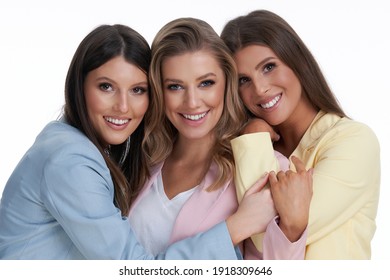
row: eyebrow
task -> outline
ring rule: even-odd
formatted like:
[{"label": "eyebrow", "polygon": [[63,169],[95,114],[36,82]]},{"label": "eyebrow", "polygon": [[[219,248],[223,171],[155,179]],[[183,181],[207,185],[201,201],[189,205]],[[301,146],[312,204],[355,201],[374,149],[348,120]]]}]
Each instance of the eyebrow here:
[{"label": "eyebrow", "polygon": [[99,76],[101,77],[96,78],[96,81],[105,80],[107,80],[113,83],[115,83],[115,81],[108,77],[104,76]]},{"label": "eyebrow", "polygon": [[170,82],[173,83],[182,83],[182,81],[177,79],[172,79],[168,78],[164,80],[164,83]]},{"label": "eyebrow", "polygon": [[[211,72],[206,74],[205,74],[197,78],[196,80],[202,80],[209,77],[209,76],[213,76],[216,77],[217,75]],[[170,82],[175,83],[183,83],[183,81],[178,79],[174,79],[168,78],[164,80],[164,83]]]},{"label": "eyebrow", "polygon": [[[116,82],[110,78],[105,76],[101,76],[103,77],[99,77],[95,80],[98,81],[103,80],[107,80],[111,83],[116,84]],[[138,83],[133,84],[132,86],[148,86],[148,84],[147,80],[143,81],[142,81]]]},{"label": "eyebrow", "polygon": [[268,61],[272,59],[276,59],[276,57],[267,57],[261,61],[255,66],[255,70],[257,70],[264,64]]},{"label": "eyebrow", "polygon": [[197,78],[197,80],[201,80],[210,77],[208,76],[212,76],[216,77],[216,74],[215,74],[211,72],[206,74],[205,74]]}]

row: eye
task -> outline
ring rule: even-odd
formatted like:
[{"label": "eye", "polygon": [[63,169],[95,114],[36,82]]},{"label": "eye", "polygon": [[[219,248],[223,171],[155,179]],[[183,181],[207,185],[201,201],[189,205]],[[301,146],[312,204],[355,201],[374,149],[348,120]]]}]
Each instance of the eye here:
[{"label": "eye", "polygon": [[168,84],[166,87],[167,89],[173,91],[182,90],[184,87],[178,84]]},{"label": "eye", "polygon": [[251,80],[247,77],[243,76],[244,77],[239,77],[239,86],[244,85],[244,84],[249,82]]},{"label": "eye", "polygon": [[108,83],[101,83],[100,85],[99,83],[99,87],[102,91],[106,91],[109,92],[113,91],[112,85]]},{"label": "eye", "polygon": [[148,89],[144,87],[136,87],[131,90],[132,93],[137,95],[141,95],[149,91],[148,90]]},{"label": "eye", "polygon": [[276,64],[274,63],[268,63],[264,66],[263,71],[267,73],[268,72],[272,71],[276,66]]},{"label": "eye", "polygon": [[200,84],[200,87],[207,87],[211,86],[215,84],[215,81],[211,80],[204,80],[206,81],[202,81]]}]

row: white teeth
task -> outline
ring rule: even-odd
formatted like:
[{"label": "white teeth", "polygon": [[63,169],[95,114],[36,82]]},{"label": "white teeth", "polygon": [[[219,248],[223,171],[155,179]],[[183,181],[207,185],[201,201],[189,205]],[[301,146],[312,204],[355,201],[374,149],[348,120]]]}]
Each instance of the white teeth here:
[{"label": "white teeth", "polygon": [[189,119],[195,121],[199,120],[205,117],[207,113],[208,112],[203,112],[205,113],[195,115],[183,114],[182,115],[187,119]]},{"label": "white teeth", "polygon": [[116,125],[122,125],[130,121],[128,120],[130,119],[116,119],[109,117],[105,117],[105,120]]},{"label": "white teeth", "polygon": [[264,104],[260,104],[260,105],[262,108],[267,109],[271,108],[280,100],[281,96],[282,95],[279,95],[277,96],[273,99],[267,103]]}]

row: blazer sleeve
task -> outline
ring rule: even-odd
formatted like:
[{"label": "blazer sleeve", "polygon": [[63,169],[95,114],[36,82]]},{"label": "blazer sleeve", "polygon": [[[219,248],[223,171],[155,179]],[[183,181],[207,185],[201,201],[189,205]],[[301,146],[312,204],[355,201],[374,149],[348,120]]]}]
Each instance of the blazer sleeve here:
[{"label": "blazer sleeve", "polygon": [[[234,158],[236,163],[235,180],[237,195],[240,202],[246,190],[258,179],[266,172],[283,170],[287,170],[289,166],[289,160],[278,152],[273,150],[271,139],[268,132],[261,132],[248,135],[243,135],[234,139],[231,141]],[[278,258],[285,259],[296,258],[300,259],[302,254],[304,255],[304,248],[290,242],[285,242],[286,238],[284,234],[276,223],[271,221],[265,234],[263,233],[252,236],[252,240],[258,251],[263,253],[263,258],[268,259]],[[303,245],[306,241],[306,235],[302,235],[298,243]],[[254,253],[249,254],[245,253],[245,258],[256,258]],[[246,248],[245,252],[253,252],[252,249]],[[283,241],[281,246],[277,245],[277,241]],[[247,242],[248,246],[252,246],[250,242]],[[264,243],[267,246],[263,248]],[[264,242],[265,235],[267,237]]]},{"label": "blazer sleeve", "polygon": [[72,146],[58,151],[54,154],[44,168],[42,179],[44,182],[41,190],[45,205],[51,214],[63,228],[79,251],[88,259],[202,259],[236,259],[241,257],[239,251],[233,246],[225,223],[219,224],[208,232],[199,234],[194,237],[172,245],[167,251],[155,257],[146,253],[142,246],[138,243],[127,219],[123,217],[119,209],[113,204],[114,191],[109,171],[98,151],[86,145],[78,143]]},{"label": "blazer sleeve", "polygon": [[302,260],[305,258],[305,254],[307,237],[307,227],[302,234],[299,240],[292,242],[286,237],[280,228],[277,223],[277,217],[268,224],[264,237],[263,242],[263,258],[266,260]]},{"label": "blazer sleeve", "polygon": [[238,201],[240,202],[247,189],[251,186],[266,172],[275,171],[279,171],[279,164],[274,152],[269,132],[259,132],[247,135],[243,135],[231,140],[233,154],[236,165],[234,183],[235,181]]},{"label": "blazer sleeve", "polygon": [[263,235],[263,242],[262,251],[257,250],[256,246],[254,244],[252,239],[248,239],[244,241],[244,260],[257,260],[261,259],[268,260],[302,260],[305,258],[305,254],[307,237],[307,229],[303,232],[299,240],[292,242],[288,240],[288,239],[281,230],[277,223],[278,217],[275,217],[268,225],[266,231]]}]

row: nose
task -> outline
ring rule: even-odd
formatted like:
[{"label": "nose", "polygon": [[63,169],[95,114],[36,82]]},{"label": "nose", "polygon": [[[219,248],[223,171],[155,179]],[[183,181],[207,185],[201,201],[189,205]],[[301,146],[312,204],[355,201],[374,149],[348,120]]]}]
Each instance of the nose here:
[{"label": "nose", "polygon": [[188,107],[192,109],[195,108],[199,107],[201,99],[199,98],[201,98],[200,94],[197,89],[193,87],[189,87],[186,91],[185,96],[185,102]]},{"label": "nose", "polygon": [[127,92],[125,91],[120,91],[119,93],[115,95],[115,102],[114,109],[117,111],[121,113],[127,113],[129,108],[128,101],[129,103],[129,97]]},{"label": "nose", "polygon": [[257,95],[261,96],[266,94],[270,88],[270,86],[266,78],[262,77],[256,77],[255,81],[254,82],[255,91]]}]

